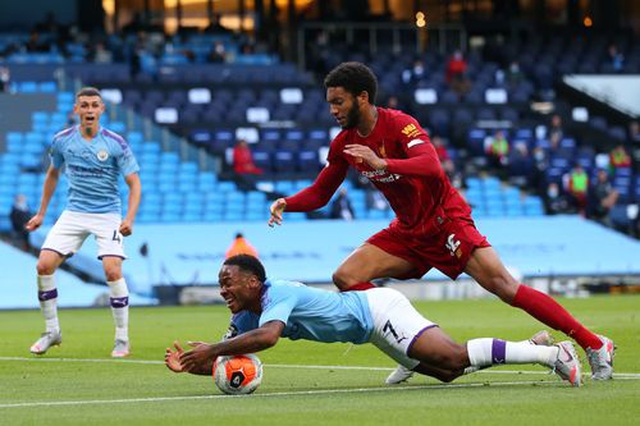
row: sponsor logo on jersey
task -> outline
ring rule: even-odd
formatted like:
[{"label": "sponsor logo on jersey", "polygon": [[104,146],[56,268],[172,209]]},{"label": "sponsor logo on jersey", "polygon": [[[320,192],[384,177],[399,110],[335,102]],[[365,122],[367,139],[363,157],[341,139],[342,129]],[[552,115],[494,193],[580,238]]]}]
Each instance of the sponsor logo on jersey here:
[{"label": "sponsor logo on jersey", "polygon": [[406,136],[409,138],[413,138],[419,135],[420,131],[415,124],[411,123],[410,123],[403,128],[401,132]]},{"label": "sponsor logo on jersey", "polygon": [[387,183],[394,182],[400,179],[402,176],[398,174],[390,174],[385,170],[370,170],[372,171],[360,170],[360,174],[372,181],[383,183]]},{"label": "sponsor logo on jersey", "polygon": [[459,247],[460,247],[460,241],[455,239],[455,234],[450,234],[447,239],[447,243],[446,241],[445,246],[449,251],[451,256],[455,256],[459,258],[462,256],[462,253]]},{"label": "sponsor logo on jersey", "polygon": [[109,157],[109,155],[107,151],[105,150],[100,150],[99,152],[98,150],[97,156],[98,160],[105,162]]}]

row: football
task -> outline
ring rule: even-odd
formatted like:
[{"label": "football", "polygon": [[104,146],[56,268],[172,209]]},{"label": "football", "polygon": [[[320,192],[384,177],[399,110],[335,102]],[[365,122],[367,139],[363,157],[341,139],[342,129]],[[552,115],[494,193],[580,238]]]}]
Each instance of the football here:
[{"label": "football", "polygon": [[226,394],[234,395],[249,394],[255,391],[261,385],[263,370],[262,363],[256,355],[252,354],[229,356],[219,356],[214,363],[212,372],[215,385],[221,391]]}]

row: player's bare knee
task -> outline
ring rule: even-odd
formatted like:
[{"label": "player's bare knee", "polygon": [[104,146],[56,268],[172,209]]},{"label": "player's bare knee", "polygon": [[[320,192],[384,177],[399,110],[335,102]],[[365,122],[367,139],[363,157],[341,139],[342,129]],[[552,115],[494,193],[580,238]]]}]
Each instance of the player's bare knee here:
[{"label": "player's bare knee", "polygon": [[120,268],[112,267],[108,268],[105,268],[105,273],[106,281],[107,281],[111,282],[116,281],[122,278],[122,273]]},{"label": "player's bare knee", "polygon": [[56,268],[55,264],[50,261],[43,259],[39,259],[36,266],[37,274],[42,276],[47,275],[51,275],[55,272]]},{"label": "player's bare knee", "polygon": [[507,277],[499,276],[492,279],[492,286],[494,289],[494,294],[498,297],[505,302],[510,303],[515,296],[519,284],[512,277]]}]

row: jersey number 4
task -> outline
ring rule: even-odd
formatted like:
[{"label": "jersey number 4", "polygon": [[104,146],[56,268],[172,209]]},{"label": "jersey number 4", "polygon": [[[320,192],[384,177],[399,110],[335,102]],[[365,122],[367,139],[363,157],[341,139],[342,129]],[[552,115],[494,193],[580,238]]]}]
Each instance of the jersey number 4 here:
[{"label": "jersey number 4", "polygon": [[116,242],[121,243],[121,238],[120,233],[116,230],[114,230],[112,240],[114,241],[118,241]]}]

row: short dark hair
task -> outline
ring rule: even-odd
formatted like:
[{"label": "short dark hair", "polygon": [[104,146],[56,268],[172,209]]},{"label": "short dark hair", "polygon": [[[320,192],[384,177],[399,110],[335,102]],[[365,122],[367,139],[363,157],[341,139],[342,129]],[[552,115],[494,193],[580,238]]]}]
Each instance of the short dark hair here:
[{"label": "short dark hair", "polygon": [[99,89],[92,87],[87,86],[80,89],[76,94],[76,99],[77,99],[82,96],[97,96],[101,98],[102,100],[102,97]]},{"label": "short dark hair", "polygon": [[378,83],[375,74],[364,64],[357,62],[343,62],[328,73],[324,81],[325,88],[336,87],[342,87],[348,92],[355,96],[359,95],[364,91],[368,92],[370,104],[375,104]]},{"label": "short dark hair", "polygon": [[240,254],[238,255],[232,256],[224,261],[223,265],[233,266],[234,265],[239,267],[239,269],[245,272],[248,272],[256,276],[260,282],[264,283],[266,280],[266,274],[265,269],[261,262],[255,257],[250,255],[244,254]]}]

